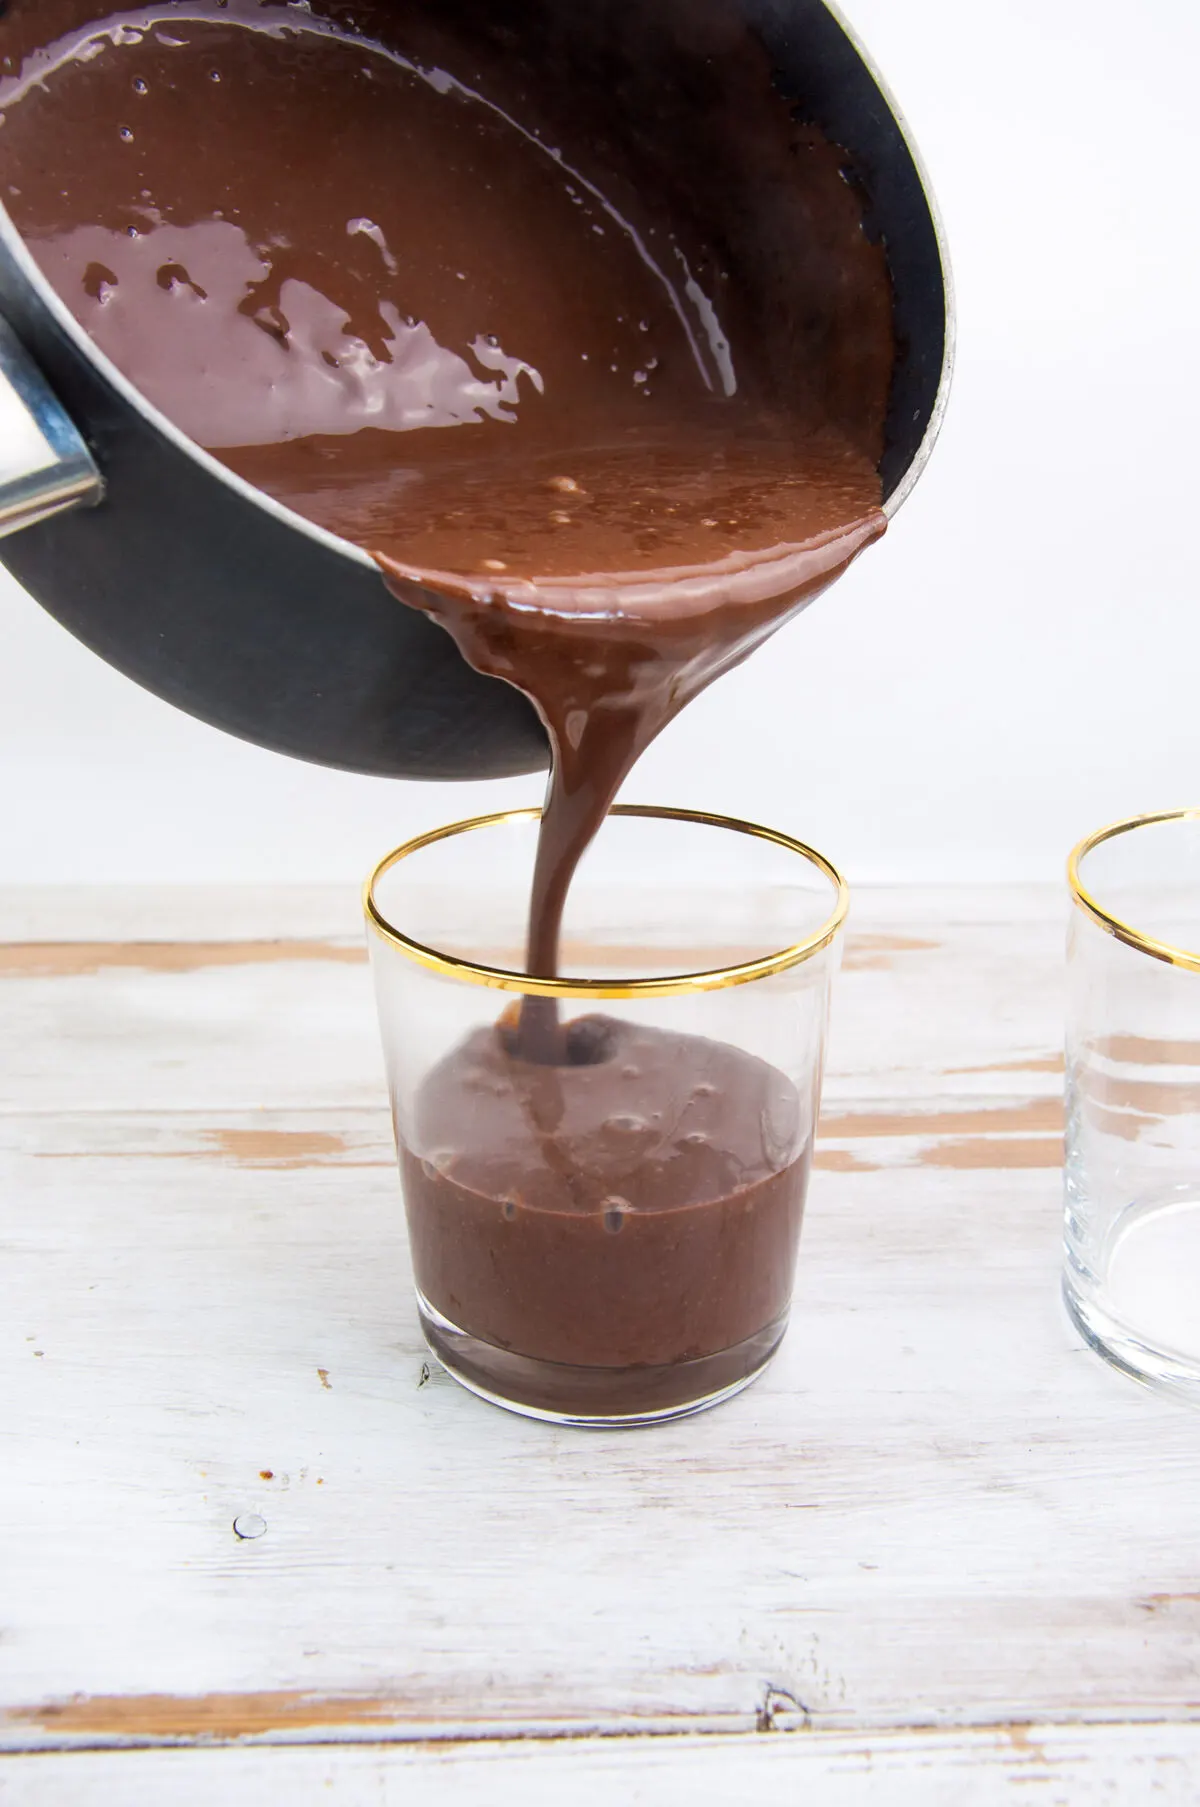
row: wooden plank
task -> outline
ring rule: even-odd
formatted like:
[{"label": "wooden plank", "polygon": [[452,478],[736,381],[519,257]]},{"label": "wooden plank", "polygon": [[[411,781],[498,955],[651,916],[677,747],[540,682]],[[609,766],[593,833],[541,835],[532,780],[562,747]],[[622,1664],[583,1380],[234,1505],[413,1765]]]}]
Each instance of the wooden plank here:
[{"label": "wooden plank", "polygon": [[[312,937],[342,938],[356,936],[362,919],[358,884],[329,883],[314,885],[0,885],[0,942],[75,940],[237,940]],[[852,884],[851,932],[923,932],[929,925],[1049,923],[1065,917],[1065,887],[1027,885],[878,887]]]},{"label": "wooden plank", "polygon": [[95,942],[10,945],[0,957],[0,1112],[40,1113],[74,1109],[153,1111],[263,1106],[320,1109],[341,1105],[383,1104],[386,1094],[370,979],[362,941],[285,940],[235,943],[214,938],[181,946]]},{"label": "wooden plank", "polygon": [[344,939],[358,936],[362,918],[358,886],[342,884],[272,886],[252,885],[95,885],[25,886],[0,884],[0,943],[75,941],[181,942],[213,940]]},{"label": "wooden plank", "polygon": [[513,1743],[487,1746],[291,1748],[86,1754],[0,1762],[0,1799],[27,1807],[84,1807],[120,1801],[122,1807],[212,1807],[261,1807],[262,1802],[333,1802],[349,1807],[614,1807],[687,1802],[687,1807],[726,1807],[753,1799],[761,1807],[791,1807],[807,1798],[834,1807],[1003,1807],[1031,1799],[1055,1807],[1118,1807],[1151,1800],[1159,1807],[1193,1807],[1200,1787],[1200,1726],[1155,1724],[1076,1727],[1013,1724],[973,1731],[846,1735],[805,1732],[792,1735]]},{"label": "wooden plank", "polygon": [[[370,981],[360,938],[325,940],[299,934],[236,942],[210,931],[187,944],[105,941],[94,925],[84,940],[23,941],[0,950],[0,1111],[228,1109],[378,1105],[385,1095]],[[885,933],[869,924],[848,940],[844,970],[835,989],[826,1101],[921,1098],[931,1093],[1057,1097],[1061,1090],[1062,938],[1058,920],[1036,924],[923,926],[921,935]]]}]

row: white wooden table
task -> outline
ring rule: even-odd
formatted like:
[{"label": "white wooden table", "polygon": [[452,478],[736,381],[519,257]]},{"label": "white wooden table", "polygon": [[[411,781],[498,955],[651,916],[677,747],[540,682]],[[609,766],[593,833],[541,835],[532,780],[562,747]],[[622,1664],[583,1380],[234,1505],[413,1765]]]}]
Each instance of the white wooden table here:
[{"label": "white wooden table", "polygon": [[704,1807],[786,1803],[1194,1802],[1200,1793],[1200,1420],[1115,1376],[1081,1347],[1058,1305],[1062,904],[1054,896],[941,893],[860,895],[835,1004],[835,1034],[792,1333],[766,1379],[718,1411],[657,1431],[584,1434],[521,1421],[474,1400],[428,1363],[417,1331],[367,971],[350,894],[8,895],[0,905],[0,1800],[183,1807],[317,1801],[599,1807],[661,1801]]}]

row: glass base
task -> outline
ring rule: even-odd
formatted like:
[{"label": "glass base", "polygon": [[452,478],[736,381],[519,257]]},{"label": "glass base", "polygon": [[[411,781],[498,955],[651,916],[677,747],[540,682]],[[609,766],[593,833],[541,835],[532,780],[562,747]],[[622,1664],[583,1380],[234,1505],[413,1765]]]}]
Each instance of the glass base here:
[{"label": "glass base", "polygon": [[451,1377],[477,1396],[522,1416],[585,1428],[626,1428],[665,1422],[703,1411],[741,1392],[764,1372],[783,1339],[787,1325],[786,1316],[740,1344],[706,1357],[672,1364],[619,1368],[580,1367],[525,1357],[481,1341],[450,1322],[418,1291],[417,1300],[422,1329],[428,1346]]},{"label": "glass base", "polygon": [[1116,1368],[1145,1384],[1200,1405],[1200,1300],[1195,1277],[1200,1271],[1200,1194],[1193,1187],[1175,1187],[1128,1207],[1113,1228],[1100,1267],[1102,1279],[1069,1256],[1062,1287],[1067,1310],[1086,1341]]}]

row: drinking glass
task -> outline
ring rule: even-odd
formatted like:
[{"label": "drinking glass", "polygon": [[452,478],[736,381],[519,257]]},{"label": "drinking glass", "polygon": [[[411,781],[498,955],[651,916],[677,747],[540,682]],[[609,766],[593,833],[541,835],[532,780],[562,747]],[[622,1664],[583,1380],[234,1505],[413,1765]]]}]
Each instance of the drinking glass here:
[{"label": "drinking glass", "polygon": [[1085,1338],[1116,1367],[1147,1383],[1200,1401],[1200,810],[1179,810],[1121,821],[1084,839],[1071,855],[1068,872],[1074,907],[1069,931],[1064,1293],[1069,1311]]},{"label": "drinking glass", "polygon": [[[844,881],[824,857],[786,835],[722,816],[618,805],[581,863],[567,902],[558,979],[522,971],[527,912],[540,812],[529,809],[460,822],[410,841],[383,859],[365,887],[365,907],[421,1324],[431,1350],[463,1386],[519,1413],[577,1424],[639,1424],[689,1413],[735,1394],[765,1369],[785,1333],[818,1110],[829,992],[848,900]],[[543,1052],[548,1023],[556,1054]]]}]

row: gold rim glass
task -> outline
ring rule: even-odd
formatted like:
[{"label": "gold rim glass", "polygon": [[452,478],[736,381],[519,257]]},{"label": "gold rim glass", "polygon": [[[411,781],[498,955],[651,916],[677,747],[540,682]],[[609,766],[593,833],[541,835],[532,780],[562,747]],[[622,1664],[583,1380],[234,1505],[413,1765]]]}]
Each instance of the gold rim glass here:
[{"label": "gold rim glass", "polygon": [[1200,821],[1200,809],[1190,808],[1133,816],[1113,823],[1082,839],[1069,856],[1067,876],[1073,902],[1099,927],[1126,945],[1157,960],[1200,973],[1200,952],[1174,943],[1171,939],[1151,933],[1126,919],[1112,898],[1105,901],[1097,893],[1101,888],[1095,879],[1085,879],[1081,869],[1091,856],[1120,838],[1141,831]]},{"label": "gold rim glass", "polygon": [[581,860],[564,913],[560,979],[521,970],[541,814],[534,808],[472,819],[414,838],[379,862],[363,898],[421,1325],[433,1354],[468,1388],[516,1411],[578,1425],[656,1423],[727,1399],[764,1371],[785,1333],[820,1100],[829,997],[848,900],[844,881],[824,857],[784,833],[709,813],[625,805],[614,812]]},{"label": "gold rim glass", "polygon": [[845,921],[849,905],[848,889],[842,875],[822,854],[784,833],[735,818],[703,812],[642,805],[618,805],[609,813],[618,818],[654,819],[724,830],[771,844],[799,858],[824,877],[833,891],[833,906],[818,926],[799,940],[756,957],[708,969],[642,978],[578,977],[546,978],[444,952],[403,932],[385,913],[376,896],[381,880],[401,862],[424,849],[471,832],[537,822],[541,811],[531,808],[466,819],[413,838],[384,856],[365,883],[363,899],[366,918],[373,932],[421,966],[445,976],[477,985],[521,994],[576,1000],[660,998],[721,989],[767,978],[796,966],[831,945]]},{"label": "gold rim glass", "polygon": [[1192,975],[1200,971],[1200,809],[1188,808],[1126,818],[1084,839],[1070,857],[1068,875],[1074,904],[1068,937],[1064,1195],[1064,1297],[1083,1337],[1114,1366],[1145,1382],[1200,1404],[1200,1320],[1196,1308],[1196,1275],[1200,1268],[1200,993]]}]

